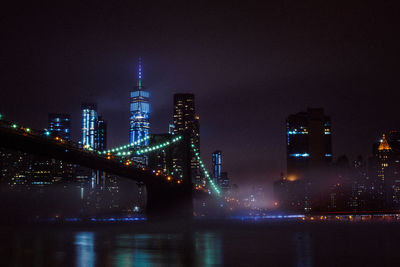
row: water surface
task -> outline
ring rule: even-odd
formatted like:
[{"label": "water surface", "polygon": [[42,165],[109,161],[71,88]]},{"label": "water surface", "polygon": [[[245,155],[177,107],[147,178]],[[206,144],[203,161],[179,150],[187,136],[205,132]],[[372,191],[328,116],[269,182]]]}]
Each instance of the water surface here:
[{"label": "water surface", "polygon": [[118,224],[117,223],[80,225],[3,226],[0,230],[0,246],[1,266],[80,266],[84,267],[101,266],[400,266],[400,255],[398,245],[400,241],[400,224],[376,222],[361,223],[317,222],[227,222],[209,223],[203,222],[192,224],[181,223],[159,224],[146,223]]}]

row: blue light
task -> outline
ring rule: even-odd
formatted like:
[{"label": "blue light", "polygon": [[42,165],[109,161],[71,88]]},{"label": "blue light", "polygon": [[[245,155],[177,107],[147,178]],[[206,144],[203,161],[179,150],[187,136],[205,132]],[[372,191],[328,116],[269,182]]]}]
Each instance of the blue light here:
[{"label": "blue light", "polygon": [[308,157],[311,156],[307,153],[299,154],[301,153],[296,153],[294,154],[289,154],[289,156],[296,157]]},{"label": "blue light", "polygon": [[289,131],[287,132],[289,136],[290,135],[303,134],[308,134],[308,132],[306,131]]},{"label": "blue light", "polygon": [[332,157],[332,154],[325,154],[325,157]]}]

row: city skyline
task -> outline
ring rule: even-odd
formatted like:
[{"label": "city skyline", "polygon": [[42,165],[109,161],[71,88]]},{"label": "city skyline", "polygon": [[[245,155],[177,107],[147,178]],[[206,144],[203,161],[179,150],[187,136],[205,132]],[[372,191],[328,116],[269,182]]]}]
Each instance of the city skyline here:
[{"label": "city skyline", "polygon": [[[170,15],[160,14],[155,19],[155,24],[175,15],[176,21],[154,29],[154,24],[144,18],[150,11],[159,12],[142,5],[136,17],[127,19],[127,13],[120,6],[112,17],[120,30],[113,39],[107,36],[114,31],[111,26],[106,26],[103,32],[96,29],[103,25],[102,15],[93,10],[86,10],[93,15],[85,29],[93,38],[79,35],[77,26],[82,19],[74,13],[69,17],[63,15],[53,20],[73,26],[71,31],[55,32],[53,25],[47,23],[48,16],[41,17],[36,13],[26,14],[24,21],[17,21],[11,15],[5,18],[11,25],[6,32],[7,39],[4,45],[6,53],[2,53],[5,68],[2,73],[1,112],[16,120],[36,128],[44,128],[47,112],[63,112],[71,114],[73,140],[79,133],[79,104],[84,101],[97,102],[102,114],[108,121],[110,147],[126,143],[129,114],[127,100],[129,89],[135,84],[136,58],[143,55],[146,85],[152,90],[151,104],[153,108],[151,122],[153,134],[167,132],[172,114],[172,93],[191,92],[196,95],[197,108],[202,124],[202,156],[210,155],[216,148],[224,151],[225,167],[233,183],[248,181],[258,184],[275,180],[285,168],[285,119],[287,115],[311,107],[323,107],[332,119],[332,141],[334,160],[343,153],[354,159],[359,153],[365,157],[371,154],[371,145],[385,132],[399,128],[400,123],[394,101],[398,97],[396,71],[398,41],[391,35],[393,14],[387,6],[376,7],[365,3],[364,10],[386,14],[379,20],[372,22],[368,12],[353,14],[359,6],[350,4],[339,11],[328,5],[318,7],[302,8],[302,12],[309,15],[307,20],[297,14],[298,7],[295,3],[279,18],[271,16],[269,20],[262,19],[280,8],[277,4],[252,17],[235,7],[224,15],[225,24],[219,16],[222,6],[215,6],[216,13],[205,11],[205,23],[201,25],[203,10],[201,6],[187,6],[188,12],[193,14],[193,20],[173,30],[174,26],[186,19],[180,9],[173,9]],[[52,34],[44,35],[40,43],[31,25],[41,26],[39,32]],[[144,20],[144,27],[139,29],[132,26],[138,20]],[[25,49],[21,38],[34,48],[32,53]],[[177,42],[162,33],[161,29],[168,29]],[[143,36],[139,45],[129,32],[133,29],[134,36]],[[155,43],[149,36],[159,33],[160,41]],[[245,18],[241,24],[234,23],[236,15]],[[30,110],[29,114],[14,106],[23,106]],[[196,27],[198,34],[188,32],[191,27]],[[324,20],[323,26],[316,26],[315,21]],[[15,98],[17,103],[3,100],[9,97]],[[65,46],[55,41],[68,40]],[[21,35],[13,33],[16,29],[22,29]],[[215,29],[209,27],[219,22]],[[93,52],[84,47],[94,47]],[[248,38],[236,37],[237,33]],[[395,56],[386,57],[384,52]],[[80,57],[83,50],[86,56]]]}]

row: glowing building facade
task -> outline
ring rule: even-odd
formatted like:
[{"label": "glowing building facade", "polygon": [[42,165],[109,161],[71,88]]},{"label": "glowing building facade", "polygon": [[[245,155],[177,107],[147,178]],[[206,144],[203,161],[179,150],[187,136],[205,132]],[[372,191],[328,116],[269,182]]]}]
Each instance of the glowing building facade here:
[{"label": "glowing building facade", "polygon": [[89,147],[95,150],[97,150],[97,121],[98,119],[97,108],[96,104],[92,103],[86,103],[82,104],[82,137],[81,141],[83,146],[85,147]]},{"label": "glowing building facade", "polygon": [[[131,144],[141,139],[148,137],[149,133],[150,123],[149,124],[150,108],[149,100],[150,94],[145,89],[142,85],[142,65],[141,60],[139,57],[138,74],[138,79],[137,84],[134,88],[130,93],[130,136],[129,140]],[[148,146],[148,140],[147,140],[139,146]]]}]

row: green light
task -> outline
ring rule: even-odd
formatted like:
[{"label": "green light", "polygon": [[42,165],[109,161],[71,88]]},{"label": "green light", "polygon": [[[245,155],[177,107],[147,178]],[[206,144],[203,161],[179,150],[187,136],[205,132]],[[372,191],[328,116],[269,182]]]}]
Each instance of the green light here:
[{"label": "green light", "polygon": [[0,120],[4,119],[3,118],[3,114],[0,114]]},{"label": "green light", "polygon": [[30,128],[26,128],[26,132],[30,132],[32,130]]},{"label": "green light", "polygon": [[18,127],[18,125],[16,124],[12,124],[12,126],[10,127],[14,128],[14,129]]}]

